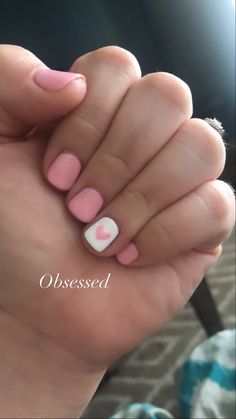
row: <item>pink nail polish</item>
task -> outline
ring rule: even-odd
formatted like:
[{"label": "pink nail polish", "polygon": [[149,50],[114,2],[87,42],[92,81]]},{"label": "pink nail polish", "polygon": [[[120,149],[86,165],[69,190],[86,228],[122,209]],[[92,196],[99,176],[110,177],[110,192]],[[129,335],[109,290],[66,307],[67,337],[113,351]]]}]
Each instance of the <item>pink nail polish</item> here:
[{"label": "pink nail polish", "polygon": [[51,91],[56,91],[62,89],[68,84],[74,80],[78,79],[80,83],[84,83],[85,82],[85,78],[83,75],[75,73],[52,70],[48,68],[39,68],[34,72],[33,77],[34,82],[40,87],[46,90]]},{"label": "pink nail polish", "polygon": [[123,250],[116,255],[117,260],[123,265],[128,265],[133,262],[138,258],[138,251],[136,247],[133,243],[129,243]]},{"label": "pink nail polish", "polygon": [[47,178],[50,183],[55,187],[61,190],[67,191],[72,187],[78,176],[81,170],[81,166],[80,162],[77,157],[72,154],[68,153],[62,153],[55,159],[48,171]]},{"label": "pink nail polish", "polygon": [[71,200],[68,206],[73,215],[81,221],[87,223],[91,222],[97,214],[101,208],[104,202],[102,197],[100,193],[96,190],[92,188],[84,188]]}]

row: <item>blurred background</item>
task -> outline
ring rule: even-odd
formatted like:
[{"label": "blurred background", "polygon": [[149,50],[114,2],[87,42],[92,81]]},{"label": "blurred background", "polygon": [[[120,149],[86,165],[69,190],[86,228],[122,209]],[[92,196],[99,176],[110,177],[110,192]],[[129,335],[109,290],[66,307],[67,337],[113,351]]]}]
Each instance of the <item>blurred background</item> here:
[{"label": "blurred background", "polygon": [[[63,0],[0,0],[0,43],[9,43],[19,45],[30,50],[49,66],[54,69],[67,70],[78,56],[107,45],[118,45],[131,51],[137,58],[144,74],[157,71],[166,71],[177,75],[189,85],[192,91],[194,107],[194,117],[205,118],[216,118],[221,121],[226,131],[225,140],[227,144],[227,162],[222,178],[235,186],[235,12],[235,2],[231,0]],[[202,322],[200,323],[190,303],[163,331],[145,342],[113,371],[111,379],[100,388],[84,417],[88,418],[105,417],[113,413],[128,402],[151,402],[170,410],[178,415],[174,382],[175,371],[192,348],[206,338],[203,327],[205,320],[214,330],[214,315],[210,316],[209,291],[205,288],[192,299],[192,305],[201,311]],[[233,234],[224,244],[224,250],[219,264],[208,273],[208,284],[224,325],[229,328],[235,326],[235,307],[234,292],[235,270],[235,246]]]},{"label": "blurred background", "polygon": [[194,105],[194,117],[216,116],[222,122],[228,134],[226,141],[235,145],[235,8],[233,0],[99,0],[0,0],[0,43],[9,43],[18,44],[32,51],[49,66],[53,68],[67,70],[78,56],[100,47],[113,44],[126,48],[135,54],[141,65],[143,74],[159,70],[173,73],[188,83],[193,93]]}]

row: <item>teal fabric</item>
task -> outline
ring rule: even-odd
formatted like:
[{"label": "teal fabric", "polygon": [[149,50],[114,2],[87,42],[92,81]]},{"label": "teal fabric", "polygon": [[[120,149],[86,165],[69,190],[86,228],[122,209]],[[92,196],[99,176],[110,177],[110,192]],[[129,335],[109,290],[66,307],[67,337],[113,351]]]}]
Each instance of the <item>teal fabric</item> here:
[{"label": "teal fabric", "polygon": [[161,409],[151,404],[145,403],[135,403],[128,405],[123,409],[119,412],[110,418],[111,419],[128,419],[132,418],[141,419],[172,419],[173,417],[170,413],[163,409]]},{"label": "teal fabric", "polygon": [[227,330],[217,334],[195,348],[190,357],[184,364],[181,370],[181,375],[179,389],[179,396],[181,412],[184,418],[226,418],[228,419],[236,417],[235,401],[236,387],[236,364],[235,360],[236,346],[236,330]]},{"label": "teal fabric", "polygon": [[[235,359],[236,353],[236,330],[231,329],[218,333],[206,341],[196,347],[184,364],[177,373],[178,379],[178,385],[179,401],[182,419],[216,419],[220,418],[231,419],[236,419],[236,363]],[[110,418],[111,419],[126,419],[130,418],[143,419],[170,419],[174,417],[168,412],[151,404],[134,403],[129,405]]]}]

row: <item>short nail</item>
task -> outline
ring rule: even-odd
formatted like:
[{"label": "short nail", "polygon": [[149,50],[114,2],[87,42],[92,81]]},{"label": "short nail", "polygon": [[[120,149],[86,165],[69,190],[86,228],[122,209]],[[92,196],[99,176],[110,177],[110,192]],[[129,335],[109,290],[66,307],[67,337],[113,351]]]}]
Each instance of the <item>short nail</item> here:
[{"label": "short nail", "polygon": [[88,228],[84,231],[84,236],[86,240],[92,248],[98,252],[101,252],[107,248],[115,239],[119,233],[118,227],[114,220],[108,217],[103,217]]},{"label": "short nail", "polygon": [[92,221],[97,214],[101,208],[103,204],[103,199],[100,193],[96,190],[92,188],[83,188],[69,203],[69,208],[73,215],[81,221],[88,223]]},{"label": "short nail", "polygon": [[55,187],[61,190],[65,190],[66,191],[70,189],[73,185],[77,178],[81,170],[81,166],[80,162],[77,157],[72,154],[68,153],[61,153],[54,161],[50,167],[48,171],[47,178],[50,183]]},{"label": "short nail", "polygon": [[116,255],[117,260],[123,265],[128,265],[133,262],[138,258],[138,251],[136,247],[133,243],[129,243],[125,248]]},{"label": "short nail", "polygon": [[34,82],[40,87],[46,90],[51,91],[56,91],[62,89],[68,84],[74,80],[78,80],[79,82],[84,83],[85,82],[85,78],[83,75],[75,73],[70,72],[66,72],[48,69],[49,68],[40,68],[34,72],[33,77]]}]

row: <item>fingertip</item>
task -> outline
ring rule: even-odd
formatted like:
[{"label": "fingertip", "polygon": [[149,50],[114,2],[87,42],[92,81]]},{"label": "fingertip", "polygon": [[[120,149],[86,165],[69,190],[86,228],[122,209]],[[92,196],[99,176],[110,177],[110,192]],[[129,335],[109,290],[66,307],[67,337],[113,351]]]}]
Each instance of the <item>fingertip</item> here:
[{"label": "fingertip", "polygon": [[102,195],[95,189],[89,187],[85,187],[77,194],[72,198],[68,205],[69,208],[72,213],[78,220],[86,223],[90,223],[96,216],[102,207],[104,202]]},{"label": "fingertip", "polygon": [[72,187],[80,173],[81,169],[81,164],[78,158],[72,154],[67,152],[65,152],[58,155],[49,168],[47,175],[47,179],[51,185],[60,190],[64,191],[68,191]]},{"label": "fingertip", "polygon": [[68,84],[72,82],[76,82],[79,86],[79,88],[85,88],[86,80],[84,75],[76,73],[59,71],[50,69],[46,67],[42,67],[35,70],[32,76],[34,82],[40,87],[45,90],[50,91],[56,91],[64,89]]},{"label": "fingertip", "polygon": [[86,78],[81,74],[51,70],[40,60],[33,54],[29,51],[17,46],[2,45],[0,48],[0,87],[1,95],[0,100],[2,109],[0,113],[1,125],[1,135],[15,136],[27,134],[34,126],[39,127],[53,122],[66,115],[82,102],[86,94]]},{"label": "fingertip", "polygon": [[137,248],[134,244],[135,243],[129,243],[125,248],[116,255],[116,257],[119,263],[126,266],[137,260],[137,259],[139,255]]}]

